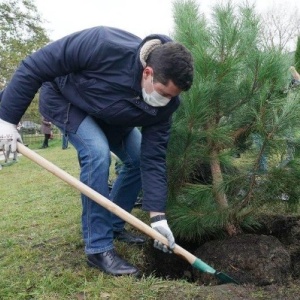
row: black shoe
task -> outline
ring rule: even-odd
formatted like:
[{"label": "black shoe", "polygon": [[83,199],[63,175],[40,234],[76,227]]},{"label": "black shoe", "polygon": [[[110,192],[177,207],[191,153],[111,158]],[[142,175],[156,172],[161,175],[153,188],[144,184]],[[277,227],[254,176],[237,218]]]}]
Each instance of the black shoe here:
[{"label": "black shoe", "polygon": [[146,241],[146,239],[145,238],[134,234],[124,229],[122,231],[118,232],[114,231],[114,239],[119,241],[124,242],[128,244],[133,244],[140,245],[145,243]]},{"label": "black shoe", "polygon": [[138,277],[140,276],[140,271],[132,265],[120,257],[118,255],[114,249],[110,250],[102,253],[87,255],[87,262],[89,266],[97,268],[108,274],[115,276],[130,275],[132,275]]}]

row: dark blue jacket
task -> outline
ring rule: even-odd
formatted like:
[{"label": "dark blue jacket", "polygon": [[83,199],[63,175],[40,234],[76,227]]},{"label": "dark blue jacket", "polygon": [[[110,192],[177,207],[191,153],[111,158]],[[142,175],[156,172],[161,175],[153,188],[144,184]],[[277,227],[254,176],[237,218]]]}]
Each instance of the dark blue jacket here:
[{"label": "dark blue jacket", "polygon": [[160,39],[163,43],[171,41],[169,37],[162,35],[150,35],[143,40],[132,34],[118,29],[106,27],[96,27],[75,33],[52,43],[32,54],[24,60],[16,71],[9,84],[1,94],[0,118],[17,125],[24,113],[40,87],[40,110],[41,114],[58,126],[74,133],[86,115],[92,115],[102,127],[109,139],[117,143],[134,127],[141,127],[142,136],[141,155],[141,170],[143,186],[143,209],[150,211],[165,211],[167,192],[166,165],[166,151],[170,130],[172,113],[179,107],[179,98],[175,97],[164,107],[152,107],[144,102],[141,95],[142,67],[139,57],[140,48],[146,41],[156,38]]}]

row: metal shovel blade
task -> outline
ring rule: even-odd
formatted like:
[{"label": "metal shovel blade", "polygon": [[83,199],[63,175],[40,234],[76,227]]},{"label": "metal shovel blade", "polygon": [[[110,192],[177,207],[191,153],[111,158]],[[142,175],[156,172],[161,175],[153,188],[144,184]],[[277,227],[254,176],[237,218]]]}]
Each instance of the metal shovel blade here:
[{"label": "metal shovel blade", "polygon": [[238,282],[226,274],[221,272],[216,271],[215,269],[210,266],[200,259],[198,258],[197,257],[192,265],[194,267],[202,272],[211,274],[213,275],[221,281],[221,283],[232,283],[239,284]]},{"label": "metal shovel blade", "polygon": [[221,272],[217,272],[217,270],[214,275],[217,278],[223,283],[232,283],[239,284],[239,282],[238,282],[226,274]]}]

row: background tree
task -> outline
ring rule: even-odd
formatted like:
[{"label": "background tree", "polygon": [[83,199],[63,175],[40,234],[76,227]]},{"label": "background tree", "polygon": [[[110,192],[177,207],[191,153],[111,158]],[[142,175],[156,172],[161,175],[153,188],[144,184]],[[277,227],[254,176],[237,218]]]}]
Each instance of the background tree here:
[{"label": "background tree", "polygon": [[296,50],[294,54],[294,60],[293,65],[295,66],[296,70],[300,71],[300,40],[298,35],[297,41]]},{"label": "background tree", "polygon": [[297,38],[300,34],[300,15],[298,9],[295,7],[290,6],[290,4],[285,3],[283,4],[274,4],[268,8],[268,10],[261,14],[260,34],[264,48],[269,49],[273,49],[275,48],[287,52],[295,49]]},{"label": "background tree", "polygon": [[[42,27],[43,21],[40,17],[34,2],[29,0],[8,0],[0,2],[0,84],[0,90],[4,88],[22,59],[34,51],[48,43],[49,39],[45,29]],[[26,113],[25,118],[36,120],[36,121],[40,119],[37,107],[37,100],[35,100],[30,106]]]},{"label": "background tree", "polygon": [[[192,51],[195,62],[195,75],[193,87],[183,95],[182,103],[174,118],[168,154],[169,196],[168,214],[174,233],[186,239],[192,239],[225,228],[229,234],[234,234],[240,224],[251,225],[249,218],[253,210],[256,191],[258,163],[263,152],[268,149],[269,155],[279,150],[278,138],[289,125],[297,122],[299,112],[298,98],[285,91],[289,80],[287,76],[289,65],[288,58],[276,47],[263,52],[260,35],[260,20],[253,7],[246,4],[238,7],[229,3],[215,6],[210,21],[199,13],[199,8],[194,0],[174,2],[175,39],[184,44]],[[234,154],[240,141],[248,140],[251,132],[257,132],[262,139],[262,145],[259,151],[254,151],[243,168],[236,168]]]}]

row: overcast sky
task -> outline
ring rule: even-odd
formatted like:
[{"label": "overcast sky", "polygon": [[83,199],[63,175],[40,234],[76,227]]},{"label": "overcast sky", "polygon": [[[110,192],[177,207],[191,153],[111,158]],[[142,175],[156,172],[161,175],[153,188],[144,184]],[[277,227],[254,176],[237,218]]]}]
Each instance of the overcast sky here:
[{"label": "overcast sky", "polygon": [[[117,27],[131,32],[143,38],[144,36],[153,33],[171,34],[173,25],[172,8],[173,0],[82,0],[78,1],[74,0],[35,0],[36,5],[43,18],[49,22],[45,26],[49,31],[50,38],[54,40],[76,31],[95,26],[102,25]],[[261,11],[279,5],[288,4],[288,8],[293,8],[300,7],[300,0],[249,0],[253,3],[254,2],[258,10]],[[210,7],[221,0],[198,0],[200,9],[208,15]],[[244,2],[241,0],[235,0],[235,2]]]}]

